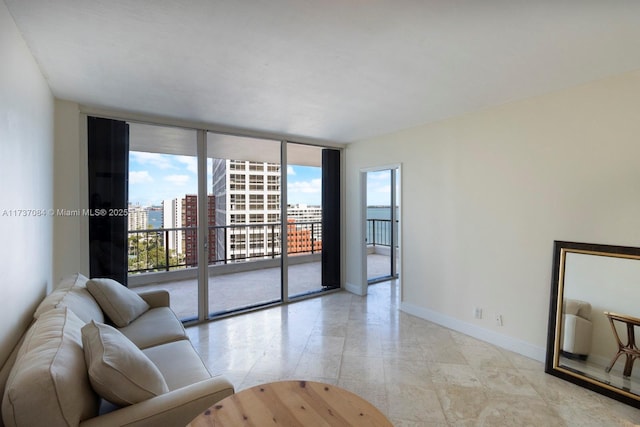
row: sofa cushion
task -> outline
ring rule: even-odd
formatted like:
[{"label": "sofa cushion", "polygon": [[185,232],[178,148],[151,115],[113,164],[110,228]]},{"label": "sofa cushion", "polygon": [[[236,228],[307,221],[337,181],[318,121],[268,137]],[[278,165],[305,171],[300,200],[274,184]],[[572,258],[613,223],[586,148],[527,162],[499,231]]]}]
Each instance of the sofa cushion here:
[{"label": "sofa cushion", "polygon": [[26,335],[6,384],[2,406],[2,415],[5,426],[77,426],[80,421],[95,416],[98,410],[99,398],[93,391],[88,378],[81,341],[81,329],[84,324],[70,309],[64,307],[45,311],[31,327]]},{"label": "sofa cushion", "polygon": [[112,279],[90,279],[87,283],[87,288],[98,303],[108,318],[118,327],[122,327],[126,326],[142,314],[149,310],[150,307],[138,294]]},{"label": "sofa cushion", "polygon": [[130,341],[116,329],[108,325],[92,321],[82,328],[82,339],[87,367],[91,384],[96,392],[105,399],[117,405],[124,406],[140,402],[170,391],[161,373],[149,358]]},{"label": "sofa cushion", "polygon": [[142,349],[169,342],[188,339],[186,332],[182,324],[173,311],[167,307],[159,307],[148,310],[129,325],[118,330],[123,334],[137,346]]},{"label": "sofa cushion", "polygon": [[86,283],[89,279],[85,276],[80,273],[74,273],[64,277],[59,281],[55,287],[55,290],[73,287],[86,287]]},{"label": "sofa cushion", "polygon": [[86,288],[82,287],[73,287],[56,306],[58,308],[63,307],[67,307],[73,311],[85,324],[93,320],[100,322],[104,322],[104,316],[103,312],[98,304]]},{"label": "sofa cushion", "polygon": [[174,390],[211,378],[212,376],[189,340],[182,340],[153,347],[143,350],[144,354],[156,365],[162,374],[170,390]]},{"label": "sofa cushion", "polygon": [[61,280],[53,291],[43,299],[33,316],[35,319],[39,318],[41,314],[53,309],[74,289],[82,288],[83,290],[86,286],[88,279],[80,273],[76,273],[66,277]]}]

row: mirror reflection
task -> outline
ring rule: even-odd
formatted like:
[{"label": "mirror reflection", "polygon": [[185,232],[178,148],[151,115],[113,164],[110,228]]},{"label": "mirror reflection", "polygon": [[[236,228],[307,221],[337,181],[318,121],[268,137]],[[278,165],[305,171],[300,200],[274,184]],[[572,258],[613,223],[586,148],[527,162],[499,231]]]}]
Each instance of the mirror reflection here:
[{"label": "mirror reflection", "polygon": [[636,332],[640,325],[640,248],[621,247],[563,242],[556,242],[556,251],[554,265],[554,296],[552,292],[552,314],[549,320],[555,320],[555,328],[550,328],[548,351],[554,353],[547,360],[547,372],[557,375],[636,406],[640,403],[640,361],[635,360],[640,357],[640,334],[636,343]]}]

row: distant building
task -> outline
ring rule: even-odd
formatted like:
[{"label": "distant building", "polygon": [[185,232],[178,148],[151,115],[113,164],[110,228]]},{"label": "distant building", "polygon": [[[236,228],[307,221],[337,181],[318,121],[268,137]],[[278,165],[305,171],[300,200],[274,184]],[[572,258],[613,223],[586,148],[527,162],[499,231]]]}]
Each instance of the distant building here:
[{"label": "distant building", "polygon": [[[186,195],[182,200],[182,223],[184,228],[191,228],[183,232],[183,243],[185,258],[185,262],[187,266],[197,266],[198,262],[198,252],[197,235],[198,217],[197,213],[198,209],[198,199],[197,195]],[[215,197],[212,195],[208,195],[208,212],[207,216],[208,220],[208,242],[215,242],[216,230],[210,227],[215,226]],[[216,262],[216,248],[214,244],[209,243],[208,248],[208,260],[209,264]]]},{"label": "distant building", "polygon": [[[280,164],[224,159],[212,159],[212,193],[208,197],[208,210],[207,215],[209,228],[208,243],[209,263],[270,257],[281,254],[282,231],[281,226],[281,207]],[[163,228],[176,228],[182,230],[169,233],[169,248],[183,255],[187,266],[196,266],[198,261],[197,250],[197,220],[198,204],[197,195],[190,194],[181,199],[165,200],[163,204]],[[288,252],[292,254],[299,253],[320,252],[322,247],[322,207],[296,204],[287,206],[288,222],[287,226]]]},{"label": "distant building", "polygon": [[[162,222],[162,229],[180,229],[183,227],[182,216],[182,199],[176,199],[167,199],[162,202],[163,209]],[[184,254],[183,237],[183,230],[168,231],[168,242],[167,242],[169,250],[173,250],[178,255]]]},{"label": "distant building", "polygon": [[227,233],[217,233],[215,241],[218,254],[230,260],[265,257],[281,253],[280,220],[280,164],[222,159],[213,159],[213,179],[212,192],[215,197],[215,207],[216,225],[227,226]]},{"label": "distant building", "polygon": [[322,228],[321,224],[322,216],[322,208],[319,206],[310,206],[302,204],[288,205],[287,210],[287,223],[288,253],[293,254],[321,251],[322,245]]},{"label": "distant building", "polygon": [[[198,223],[197,219],[198,201],[197,195],[185,195],[184,198],[169,199],[163,201],[163,229],[178,229],[173,231],[169,231],[168,245],[170,250],[175,250],[177,255],[184,255],[185,264],[188,266],[197,266],[198,262],[197,239],[198,234],[197,229]],[[213,195],[208,195],[208,225],[211,226],[215,225],[215,199]],[[216,259],[216,250],[215,245],[209,244],[208,254],[208,259],[209,263],[214,263]],[[215,242],[215,229],[209,228],[209,242]]]},{"label": "distant building", "polygon": [[294,218],[288,218],[287,223],[288,254],[300,254],[320,252],[322,244],[321,240],[314,238],[314,228],[315,224],[298,224]]},{"label": "distant building", "polygon": [[147,209],[142,207],[138,205],[131,205],[131,203],[128,207],[128,230],[132,231],[137,230],[144,230],[148,228],[148,213]]}]

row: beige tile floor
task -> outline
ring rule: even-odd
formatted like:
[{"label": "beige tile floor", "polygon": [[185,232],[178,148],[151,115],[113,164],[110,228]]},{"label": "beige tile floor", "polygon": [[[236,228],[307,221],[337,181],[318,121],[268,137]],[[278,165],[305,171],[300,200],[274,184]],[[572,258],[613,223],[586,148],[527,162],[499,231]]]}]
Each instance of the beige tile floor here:
[{"label": "beige tile floor", "polygon": [[371,285],[369,296],[361,297],[345,292],[333,293],[287,305],[227,318],[187,328],[188,334],[213,373],[223,374],[234,383],[237,391],[265,382],[288,379],[315,380],[337,385],[357,393],[377,406],[397,426],[628,426],[640,424],[640,411],[543,373],[543,364],[399,311],[398,286],[394,281]]}]

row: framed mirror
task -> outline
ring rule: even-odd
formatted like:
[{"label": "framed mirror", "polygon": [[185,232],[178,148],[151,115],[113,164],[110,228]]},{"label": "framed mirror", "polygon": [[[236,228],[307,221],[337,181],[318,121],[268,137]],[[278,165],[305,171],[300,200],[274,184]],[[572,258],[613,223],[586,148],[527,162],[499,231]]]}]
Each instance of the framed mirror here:
[{"label": "framed mirror", "polygon": [[544,370],[548,373],[631,405],[640,408],[640,360],[640,330],[640,248],[571,242],[555,241],[554,248],[546,361]]}]

